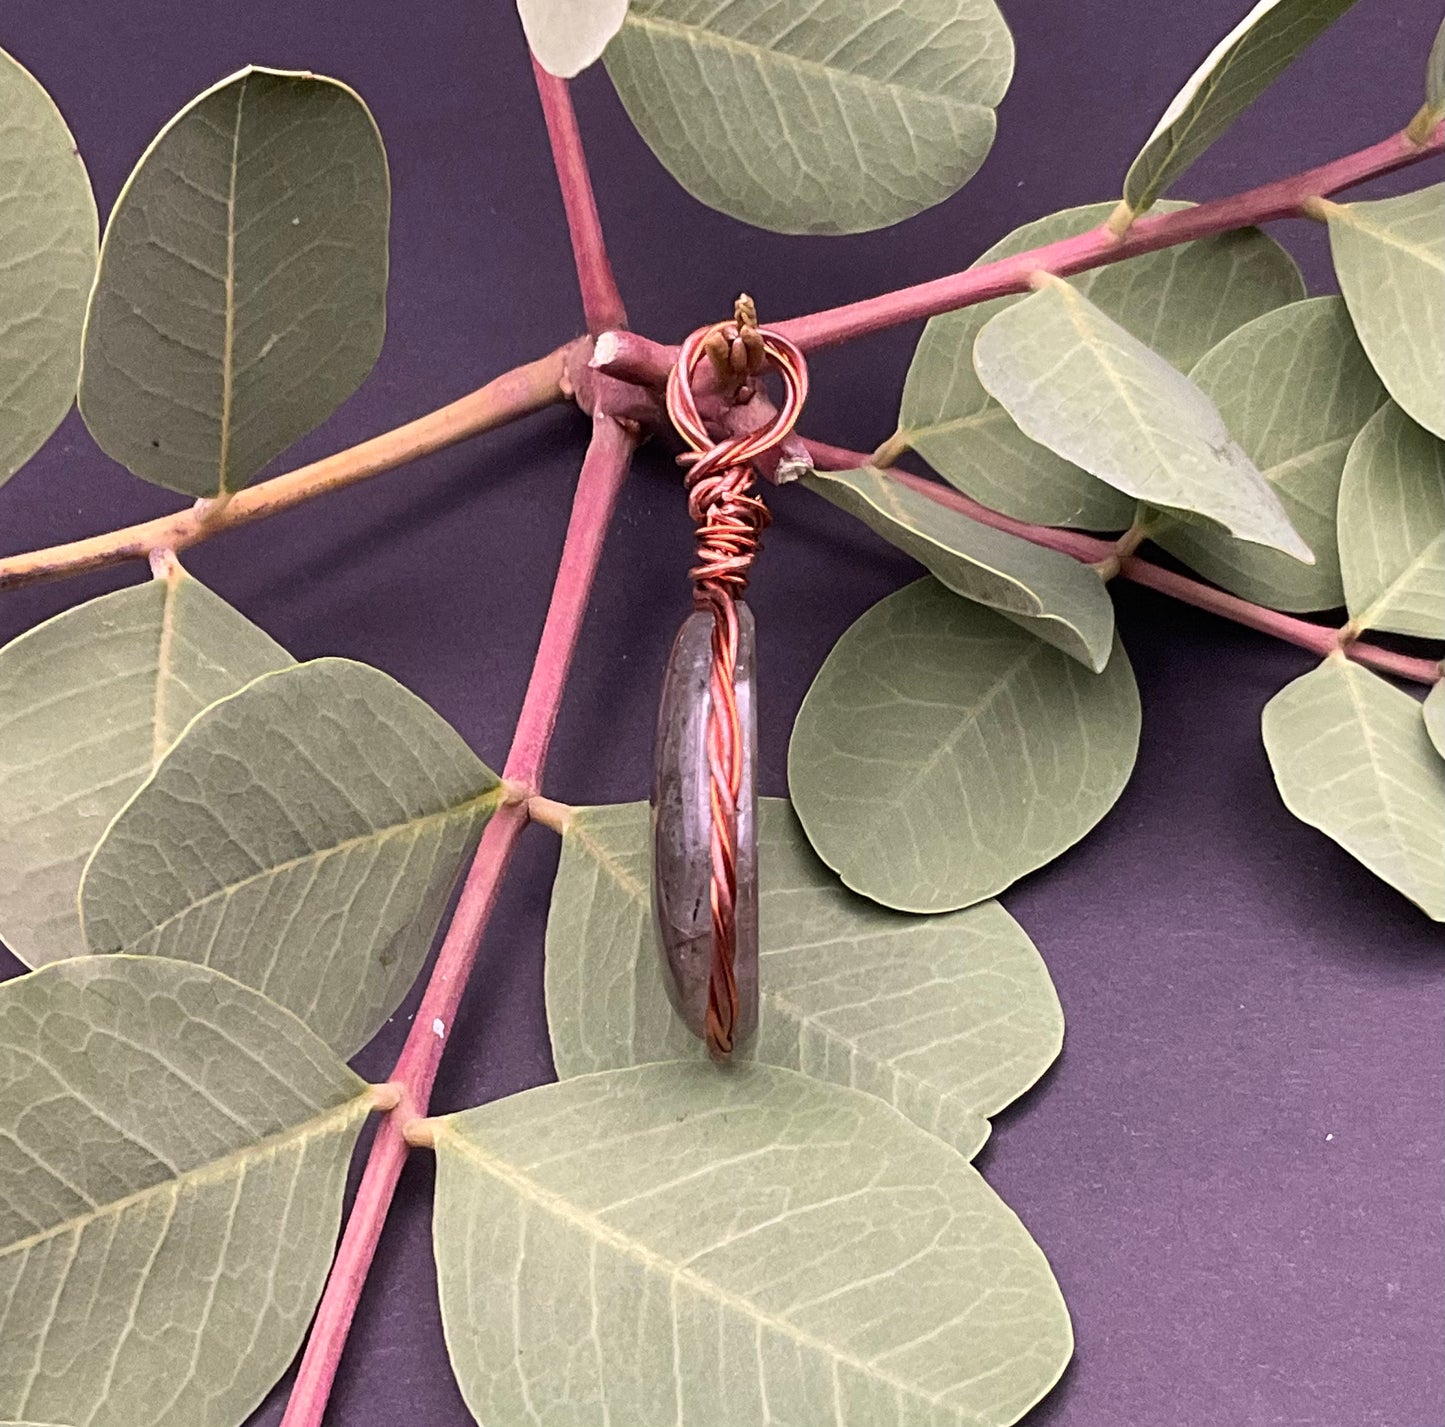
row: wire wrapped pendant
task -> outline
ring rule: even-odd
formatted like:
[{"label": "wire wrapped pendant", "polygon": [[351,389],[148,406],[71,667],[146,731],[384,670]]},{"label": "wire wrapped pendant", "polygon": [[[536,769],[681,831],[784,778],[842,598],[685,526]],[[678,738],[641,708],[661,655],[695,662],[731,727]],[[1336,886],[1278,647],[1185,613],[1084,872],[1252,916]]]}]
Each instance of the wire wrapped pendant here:
[{"label": "wire wrapped pendant", "polygon": [[[684,622],[673,645],[660,703],[653,797],[653,907],[665,982],[674,1010],[717,1060],[725,1060],[756,1029],[758,1017],[758,879],[757,875],[755,641],[752,615],[741,599],[769,511],[753,489],[753,463],[780,445],[793,429],[806,394],[807,377],[802,355],[789,342],[750,323],[750,306],[741,304],[735,321],[699,330],[686,341],[667,385],[668,413],[691,450],[683,456],[690,513],[697,527],[698,562],[692,570],[695,609]],[[785,397],[772,419],[756,431],[714,442],[698,412],[692,379],[704,355],[735,374],[745,395],[754,390],[746,384],[768,369],[782,377]]]}]

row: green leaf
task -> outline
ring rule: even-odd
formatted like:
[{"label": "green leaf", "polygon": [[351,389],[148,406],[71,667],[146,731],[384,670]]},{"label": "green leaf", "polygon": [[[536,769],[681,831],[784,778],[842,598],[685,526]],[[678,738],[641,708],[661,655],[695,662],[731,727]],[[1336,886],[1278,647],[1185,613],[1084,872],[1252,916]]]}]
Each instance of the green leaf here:
[{"label": "green leaf", "polygon": [[[845,890],[815,856],[786,800],[762,798],[760,805],[761,1024],[758,1034],[738,1054],[874,1094],[971,1158],[989,1135],[988,1118],[1023,1093],[1053,1062],[1062,1043],[1063,1017],[1045,966],[1025,933],[995,901],[923,920],[884,909]],[[556,1070],[562,1079],[651,1061],[694,1058],[701,1048],[670,1009],[656,950],[649,889],[650,817],[646,803],[573,809],[565,830],[547,931],[547,1006]]]},{"label": "green leaf", "polygon": [[1171,102],[1126,175],[1124,200],[1135,213],[1146,211],[1230,126],[1234,121],[1312,41],[1351,7],[1355,0],[1258,0],[1250,12],[1219,42]]},{"label": "green leaf", "polygon": [[1113,647],[1113,606],[1104,583],[1093,569],[1070,557],[969,519],[872,468],[806,477],[807,484],[924,565],[952,591],[995,610],[1097,672],[1103,668]]},{"label": "green leaf", "polygon": [[1213,520],[1238,537],[1285,551],[1309,563],[1311,552],[1292,527],[1277,496],[1227,430],[1217,410],[1197,386],[1063,280],[1049,279],[1038,292],[994,316],[979,334],[973,356],[980,381],[1010,413],[1026,435],[1147,505]]},{"label": "green leaf", "polygon": [[1068,1313],[1045,1257],[968,1161],[872,1097],[772,1067],[671,1063],[606,1072],[532,1090],[439,1122],[434,1242],[447,1347],[463,1394],[479,1423],[566,1420],[575,1427],[672,1427],[684,1421],[697,1427],[854,1427],[928,1423],[930,1427],[1001,1427],[1016,1422],[1058,1379],[1073,1349]]},{"label": "green leaf", "polygon": [[104,957],[63,961],[0,985],[0,1303],[0,1413],[98,1427],[225,1427],[241,1423],[283,1372],[299,1347],[331,1263],[349,1156],[374,1099],[369,1088],[293,1017],[253,992],[211,971],[159,959]]},{"label": "green leaf", "polygon": [[1445,113],[1445,19],[1437,30],[1427,58],[1425,84],[1426,106],[1430,117],[1437,122]]},{"label": "green leaf", "polygon": [[87,951],[76,904],[82,868],[109,823],[194,715],[262,674],[293,662],[280,646],[201,584],[176,570],[171,576],[100,597],[56,616],[0,649],[0,934],[13,952],[31,966]]},{"label": "green leaf", "polygon": [[850,233],[888,226],[943,201],[972,177],[992,146],[996,124],[994,112],[1012,77],[1014,45],[994,0],[781,0],[762,6],[751,0],[633,0],[622,29],[606,50],[606,65],[624,105],[643,138],[681,185],[702,202],[749,223],[785,233]]},{"label": "green leaf", "polygon": [[1439,921],[1445,917],[1445,768],[1431,744],[1416,699],[1342,656],[1333,656],[1315,670],[1294,681],[1267,703],[1263,716],[1264,743],[1285,804],[1295,816],[1325,833],[1372,871]]},{"label": "green leaf", "polygon": [[1424,701],[1422,712],[1426,729],[1431,741],[1441,756],[1445,759],[1445,682],[1437,682],[1432,688]]},{"label": "green leaf", "polygon": [[996,894],[1080,840],[1116,802],[1133,768],[1140,726],[1138,694],[1127,657],[1117,643],[1106,670],[1097,675],[989,611],[959,599],[934,580],[924,579],[884,599],[852,625],[827,658],[800,709],[790,744],[789,777],[795,809],[816,851],[847,885],[877,901],[907,911],[937,911],[966,906]]},{"label": "green leaf", "polygon": [[213,497],[242,488],[282,451],[325,419],[369,374],[381,346],[385,323],[389,181],[382,142],[366,105],[343,83],[313,75],[249,68],[200,95],[161,131],[130,176],[108,221],[86,327],[79,405],[91,432],[106,452],[148,481],[191,496]]},{"label": "green leaf", "polygon": [[540,65],[551,74],[565,78],[573,77],[594,63],[621,26],[628,10],[628,0],[516,0],[529,47]]},{"label": "green leaf", "polygon": [[[995,509],[1022,520],[1100,530],[1123,529],[1133,520],[1134,501],[1027,438],[979,381],[971,359],[977,334],[992,316],[1022,299],[1007,296],[930,319],[916,351],[904,389],[899,435],[954,486]],[[1304,297],[1303,283],[1293,261],[1273,240],[1253,228],[1151,253],[1076,275],[1072,281],[1095,305],[1183,371],[1231,331],[1277,306]],[[1002,259],[1097,228],[1109,216],[1111,204],[1069,209],[1023,226],[986,252],[974,266]],[[1169,212],[1189,206],[1168,202]]]},{"label": "green leaf", "polygon": [[114,820],[85,868],[80,897],[85,934],[92,951],[154,954],[202,963],[225,972],[292,1010],[330,1045],[348,1055],[363,1045],[394,1010],[421,969],[455,879],[502,794],[499,780],[432,709],[380,671],[344,660],[321,659],[260,678],[199,716]]},{"label": "green leaf", "polygon": [[1414,420],[1438,436],[1445,437],[1445,223],[1441,219],[1445,183],[1396,197],[1327,207],[1332,256],[1342,291],[1362,343],[1391,396]]},{"label": "green leaf", "polygon": [[1151,526],[1150,538],[1203,575],[1245,599],[1279,609],[1303,611],[1333,609],[1344,603],[1336,536],[1336,514],[1341,476],[1352,440],[1384,399],[1383,389],[1357,339],[1342,300],[1322,296],[1279,308],[1240,328],[1211,350],[1191,372],[1192,381],[1215,403],[1225,424],[1274,490],[1294,526],[1316,556],[1313,567],[1268,548],[1234,539],[1206,524],[1165,519]]},{"label": "green leaf", "polygon": [[0,49],[0,307],[0,485],[9,479],[41,446],[67,413],[75,397],[85,305],[95,270],[98,236],[97,212],[88,177],[65,121],[42,86],[7,53]]},{"label": "green leaf", "polygon": [[1359,627],[1445,640],[1445,445],[1413,422],[1394,403],[1388,403],[1368,422],[1350,448],[1341,485],[1338,512],[1341,567],[1347,608]]}]

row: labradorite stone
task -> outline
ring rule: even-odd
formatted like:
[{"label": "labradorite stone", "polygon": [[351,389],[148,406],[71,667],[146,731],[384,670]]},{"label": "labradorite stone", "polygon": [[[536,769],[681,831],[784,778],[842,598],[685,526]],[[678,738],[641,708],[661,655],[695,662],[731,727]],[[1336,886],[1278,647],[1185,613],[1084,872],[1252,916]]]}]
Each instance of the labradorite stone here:
[{"label": "labradorite stone", "polygon": [[[711,955],[711,822],[705,735],[711,702],[709,681],[712,615],[696,610],[681,626],[670,657],[660,703],[653,797],[653,907],[665,982],[674,1008],[694,1034],[704,1037]],[[736,671],[736,699],[743,732],[743,762],[737,825],[736,975],[740,1012],[733,1043],[738,1046],[756,1029],[758,1014],[758,914],[755,777],[756,737],[754,622],[746,604],[738,603],[739,647]]]}]

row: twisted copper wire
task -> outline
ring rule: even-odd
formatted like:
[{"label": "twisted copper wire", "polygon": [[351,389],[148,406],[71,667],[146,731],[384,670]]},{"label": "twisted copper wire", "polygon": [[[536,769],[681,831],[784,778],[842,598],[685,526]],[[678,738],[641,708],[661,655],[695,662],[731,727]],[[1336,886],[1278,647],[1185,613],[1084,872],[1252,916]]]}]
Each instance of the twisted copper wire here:
[{"label": "twisted copper wire", "polygon": [[692,450],[678,459],[687,466],[688,508],[697,528],[698,562],[691,571],[695,606],[712,614],[710,697],[706,744],[709,768],[712,947],[706,1027],[708,1051],[718,1060],[731,1056],[739,1012],[736,975],[737,819],[743,765],[743,735],[735,697],[739,630],[736,602],[746,590],[750,568],[770,516],[763,499],[752,493],[754,461],[776,448],[794,429],[807,394],[808,380],[805,358],[793,344],[766,329],[752,329],[761,340],[762,363],[781,376],[785,395],[772,422],[755,432],[714,442],[699,414],[692,386],[693,377],[716,333],[733,345],[739,341],[737,321],[701,329],[686,339],[667,383],[666,402],[670,418]]}]

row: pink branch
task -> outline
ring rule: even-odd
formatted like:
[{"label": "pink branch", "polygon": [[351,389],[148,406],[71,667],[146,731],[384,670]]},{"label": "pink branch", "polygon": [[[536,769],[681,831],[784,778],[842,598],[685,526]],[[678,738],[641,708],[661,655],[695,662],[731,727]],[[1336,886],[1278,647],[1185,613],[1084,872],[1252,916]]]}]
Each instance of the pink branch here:
[{"label": "pink branch", "polygon": [[610,418],[598,415],[577,487],[553,594],[506,768],[507,779],[523,784],[520,800],[503,805],[486,826],[415,1018],[391,1078],[402,1099],[379,1126],[308,1341],[281,1427],[320,1427],[351,1324],[408,1151],[406,1125],[427,1114],[434,1081],[502,879],[528,815],[525,797],[541,772],[608,527],[636,445],[634,434]]},{"label": "pink branch", "polygon": [[[1161,568],[1130,554],[1119,561],[1119,574],[1128,580],[1324,656],[1339,649],[1351,659],[1397,677],[1427,685],[1442,679],[1441,662],[1397,653],[1359,641],[1341,641],[1340,631],[1249,602],[1200,581]],[[939,504],[983,523],[1091,564],[1116,555],[1116,543],[1080,533],[1019,521],[994,511],[952,488],[895,467],[883,473]],[[806,443],[815,465],[822,470],[852,469],[872,464],[870,455],[810,441]]]},{"label": "pink branch", "polygon": [[533,58],[532,63],[564,205],[588,330],[594,335],[608,328],[625,327],[628,319],[608,258],[592,184],[567,81],[547,73]]},{"label": "pink branch", "polygon": [[1044,271],[1063,276],[1210,235],[1301,214],[1307,200],[1328,195],[1421,160],[1445,148],[1445,125],[1440,125],[1419,145],[1402,133],[1322,166],[1237,194],[1178,211],[1140,217],[1121,238],[1104,227],[949,276],[818,313],[768,325],[806,349],[824,348],[901,324],[1026,290],[1032,273]]}]

